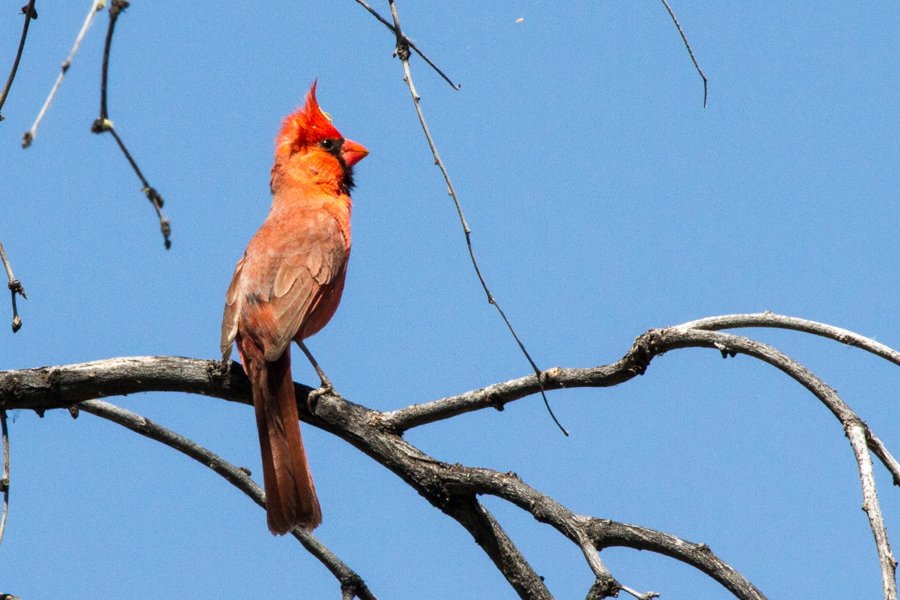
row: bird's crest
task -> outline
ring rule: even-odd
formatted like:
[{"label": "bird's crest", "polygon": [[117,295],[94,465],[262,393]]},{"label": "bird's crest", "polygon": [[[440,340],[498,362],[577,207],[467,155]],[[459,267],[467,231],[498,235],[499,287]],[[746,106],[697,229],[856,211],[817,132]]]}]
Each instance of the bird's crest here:
[{"label": "bird's crest", "polygon": [[323,112],[317,102],[315,93],[316,89],[316,81],[314,81],[308,93],[305,105],[283,119],[281,131],[276,139],[276,147],[275,152],[276,160],[289,157],[293,153],[300,149],[317,143],[325,139],[342,137],[331,122],[330,116]]}]

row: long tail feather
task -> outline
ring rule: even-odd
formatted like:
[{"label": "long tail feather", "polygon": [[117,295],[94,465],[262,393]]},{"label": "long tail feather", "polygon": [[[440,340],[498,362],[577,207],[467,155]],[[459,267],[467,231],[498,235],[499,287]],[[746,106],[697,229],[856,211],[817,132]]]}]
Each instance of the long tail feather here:
[{"label": "long tail feather", "polygon": [[250,340],[239,340],[239,347],[246,370],[251,380],[262,456],[268,527],[273,534],[283,535],[296,526],[312,530],[322,522],[320,507],[307,461],[299,427],[298,415],[291,372],[289,347],[277,361],[266,361],[261,350]]}]

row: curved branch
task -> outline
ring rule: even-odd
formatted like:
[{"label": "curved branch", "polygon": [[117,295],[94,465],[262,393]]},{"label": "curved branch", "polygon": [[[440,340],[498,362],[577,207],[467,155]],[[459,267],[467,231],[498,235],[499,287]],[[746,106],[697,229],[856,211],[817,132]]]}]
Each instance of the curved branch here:
[{"label": "curved branch", "polygon": [[452,494],[474,493],[494,495],[511,503],[530,513],[538,522],[547,523],[587,552],[583,544],[583,537],[587,537],[598,550],[614,546],[621,546],[660,553],[685,563],[705,573],[721,584],[738,598],[750,600],[761,600],[766,597],[732,567],[714,555],[707,545],[688,542],[673,535],[638,526],[619,523],[609,520],[577,515],[557,501],[526,484],[515,473],[500,473],[489,469],[466,467],[459,465],[443,465],[441,472],[443,489]]},{"label": "curved branch", "polygon": [[[336,435],[354,446],[400,477],[433,505],[462,524],[481,546],[522,598],[541,599],[550,597],[540,580],[493,518],[475,499],[478,494],[487,493],[509,501],[530,512],[538,521],[548,523],[580,546],[584,536],[596,523],[613,524],[608,521],[574,515],[557,502],[526,485],[513,475],[445,463],[434,459],[407,442],[399,434],[383,426],[384,414],[348,401],[334,394],[322,395],[317,402],[314,415],[309,413],[306,399],[312,387],[295,384],[300,419]],[[137,357],[114,359],[61,367],[0,372],[0,408],[25,408],[39,410],[67,407],[76,402],[98,397],[153,391],[179,391],[221,398],[251,405],[249,383],[240,366],[232,363],[225,367],[219,362],[175,357]],[[710,553],[698,554],[697,545],[649,529],[615,524],[642,533],[642,548],[676,558],[709,574],[743,600],[758,600],[764,597],[731,567]],[[626,358],[615,365],[596,370],[608,385],[612,376],[623,382],[636,374],[635,369],[648,363],[651,351],[637,343]],[[649,343],[658,332],[651,332],[640,338]],[[607,540],[606,546],[621,545]],[[724,334],[696,332],[714,336]]]},{"label": "curved branch", "polygon": [[599,550],[609,547],[627,547],[639,550],[650,550],[683,561],[683,556],[689,556],[693,562],[692,566],[716,579],[737,596],[735,589],[740,589],[740,597],[757,598],[765,598],[760,591],[751,585],[733,568],[716,557],[706,544],[695,544],[665,533],[631,525],[614,522],[602,519],[592,519],[587,527],[589,534]]},{"label": "curved branch", "polygon": [[[162,443],[178,451],[208,467],[243,492],[261,507],[265,509],[265,496],[263,491],[250,477],[248,473],[238,468],[196,443],[133,412],[99,400],[87,400],[76,405],[80,410],[114,422],[144,436]],[[335,555],[310,532],[296,528],[290,533],[338,579],[346,598],[358,597],[364,600],[377,600],[359,575],[352,570]]]},{"label": "curved branch", "polygon": [[[859,348],[882,358],[900,367],[900,352],[874,340],[851,331],[814,321],[767,312],[761,313],[725,315],[691,321],[678,327],[715,331],[727,329],[753,327],[786,329],[808,333],[837,341],[843,344]],[[890,453],[883,444],[870,430],[866,429],[866,439],[869,448],[892,473],[894,485],[900,486],[900,464]]]},{"label": "curved branch", "polygon": [[[743,353],[768,363],[787,374],[809,390],[840,420],[849,439],[858,465],[864,499],[864,505],[876,543],[882,570],[884,595],[886,600],[897,600],[896,571],[897,562],[893,556],[877,498],[874,478],[868,448],[868,440],[874,437],[868,427],[830,387],[804,367],[792,359],[768,345],[739,336],[695,329],[677,327],[663,331],[673,334],[673,348],[695,345],[717,348],[724,356]],[[896,466],[896,461],[890,463],[882,461],[889,470]],[[895,482],[900,473],[893,471]]]},{"label": "curved branch", "polygon": [[[505,535],[474,499],[477,494],[493,494],[527,510],[539,521],[549,523],[584,549],[584,521],[592,523],[593,541],[600,548],[621,543],[670,555],[709,574],[742,599],[763,597],[755,588],[701,545],[695,545],[659,532],[576,516],[554,500],[539,493],[513,476],[436,461],[402,439],[401,434],[408,428],[491,406],[501,409],[504,404],[541,390],[535,375],[501,383],[461,395],[388,413],[373,411],[332,394],[320,398],[314,415],[309,414],[305,401],[311,387],[296,386],[301,419],[341,437],[401,477],[431,503],[464,525],[523,597],[544,597],[524,594],[517,583],[534,573]],[[896,598],[895,566],[876,495],[867,446],[875,452],[897,480],[900,472],[881,442],[835,392],[803,366],[772,347],[743,337],[699,328],[766,320],[762,316],[700,321],[661,330],[651,330],[637,338],[629,352],[615,364],[591,369],[553,369],[541,375],[547,388],[614,386],[644,372],[654,356],[680,348],[701,347],[717,349],[725,356],[743,353],[771,364],[799,382],[823,402],[841,422],[851,442],[859,468],[866,509],[880,557],[886,598]],[[245,376],[234,364],[225,369],[219,362],[170,357],[145,357],[101,361],[69,366],[0,373],[0,408],[62,408],[84,398],[142,391],[179,391],[197,393],[249,404],[249,387]],[[596,536],[612,528],[628,532],[633,537]],[[599,565],[586,554],[596,574]],[[796,327],[812,328],[808,321]]]},{"label": "curved branch", "polygon": [[808,333],[838,341],[844,344],[862,349],[900,366],[900,352],[876,341],[848,330],[809,320],[781,315],[769,312],[759,313],[724,315],[696,320],[681,325],[678,327],[715,331],[727,329],[756,327],[788,329]]}]

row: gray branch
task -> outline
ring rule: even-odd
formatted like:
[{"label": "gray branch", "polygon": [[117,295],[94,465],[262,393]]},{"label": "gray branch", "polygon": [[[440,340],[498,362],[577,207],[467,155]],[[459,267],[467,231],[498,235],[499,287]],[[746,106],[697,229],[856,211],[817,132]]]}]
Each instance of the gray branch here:
[{"label": "gray branch", "polygon": [[869,338],[860,335],[848,330],[809,320],[765,312],[763,313],[724,315],[702,319],[685,323],[680,327],[716,331],[727,329],[759,327],[764,328],[775,328],[792,330],[816,335],[834,340],[844,344],[862,349],[900,366],[900,352]]},{"label": "gray branch", "polygon": [[[494,519],[477,501],[477,494],[491,494],[520,507],[580,545],[586,535],[598,548],[613,546],[635,547],[634,538],[622,541],[609,535],[598,537],[597,532],[617,528],[631,532],[644,549],[670,556],[708,573],[739,598],[757,600],[764,597],[748,581],[706,548],[650,529],[579,516],[512,475],[438,461],[419,450],[382,423],[386,414],[355,404],[333,394],[319,397],[315,415],[310,415],[306,400],[311,387],[296,385],[300,419],[338,436],[396,474],[436,507],[462,524],[497,566],[522,599],[550,599],[549,592]],[[251,405],[250,385],[240,366],[232,363],[225,369],[220,362],[176,357],[136,357],[115,359],[58,367],[0,372],[0,408],[44,410],[67,407],[93,398],[153,391],[169,391],[199,394]],[[602,381],[625,380],[644,370],[653,352],[661,351],[659,346],[637,346],[616,366],[598,368]],[[610,581],[595,598],[607,597],[625,588],[609,576]],[[638,338],[646,343],[656,339],[657,331]],[[589,379],[599,376],[585,369],[582,375]],[[533,394],[539,389],[532,378]],[[704,331],[706,335],[724,335]]]},{"label": "gray branch", "polygon": [[[652,591],[641,595],[615,581],[595,552],[614,545],[656,552],[677,559],[709,575],[740,599],[760,599],[765,597],[739,573],[713,554],[705,544],[695,544],[659,531],[576,514],[549,497],[528,486],[515,475],[434,460],[401,437],[407,429],[489,407],[501,410],[505,404],[541,391],[537,376],[529,376],[393,412],[377,412],[333,394],[321,395],[311,415],[306,401],[311,388],[296,384],[300,419],[342,438],[396,474],[433,505],[465,527],[523,599],[546,599],[552,596],[494,518],[476,499],[486,493],[510,502],[561,533],[581,548],[596,578],[588,598],[604,598],[625,591],[641,598],[653,597]],[[896,351],[854,333],[818,323],[765,313],[710,318],[664,329],[651,330],[638,337],[626,355],[614,364],[584,369],[554,368],[540,374],[545,389],[615,386],[645,372],[654,356],[678,349],[696,347],[717,349],[725,357],[743,353],[776,367],[806,387],[840,420],[856,457],[866,510],[879,554],[886,600],[896,599],[895,565],[876,494],[870,450],[900,482],[900,467],[872,431],[833,390],[804,367],[772,347],[747,338],[713,330],[731,327],[754,326],[782,327],[829,337],[867,350],[892,361]],[[98,397],[154,391],[172,391],[206,395],[252,405],[249,383],[239,365],[177,357],[138,357],[114,359],[59,367],[0,372],[0,409],[31,409],[39,411],[65,407]]]}]

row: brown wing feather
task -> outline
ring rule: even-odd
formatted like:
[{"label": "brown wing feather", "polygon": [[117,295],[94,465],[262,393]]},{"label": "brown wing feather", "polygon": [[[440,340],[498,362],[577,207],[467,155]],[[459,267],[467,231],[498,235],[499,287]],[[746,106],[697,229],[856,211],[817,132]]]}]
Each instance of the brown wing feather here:
[{"label": "brown wing feather", "polygon": [[291,286],[282,296],[275,296],[271,302],[274,312],[275,320],[278,325],[272,345],[266,348],[265,356],[267,360],[274,360],[283,353],[307,316],[313,312],[314,306],[321,294],[321,286],[315,282],[306,268],[282,264],[279,273],[286,272],[292,277]]},{"label": "brown wing feather", "polygon": [[[274,268],[252,270],[270,274],[268,281],[260,281],[254,286],[247,282],[242,286],[244,294],[242,313],[254,311],[260,300],[270,305],[274,319],[268,324],[275,329],[265,332],[264,348],[266,359],[272,361],[278,358],[301,328],[316,311],[324,295],[328,294],[343,276],[346,254],[343,234],[333,217],[319,213],[310,215],[303,221],[307,226],[275,253],[277,262]],[[247,296],[255,293],[257,298],[248,303]],[[247,256],[257,256],[248,247]],[[246,273],[250,265],[244,264],[243,268]]]},{"label": "brown wing feather", "polygon": [[224,311],[221,335],[221,342],[220,346],[223,356],[223,360],[227,361],[230,357],[234,340],[237,334],[240,311],[239,293],[242,270],[244,260],[242,258],[237,262],[234,274],[232,280],[226,293],[226,303]]}]

